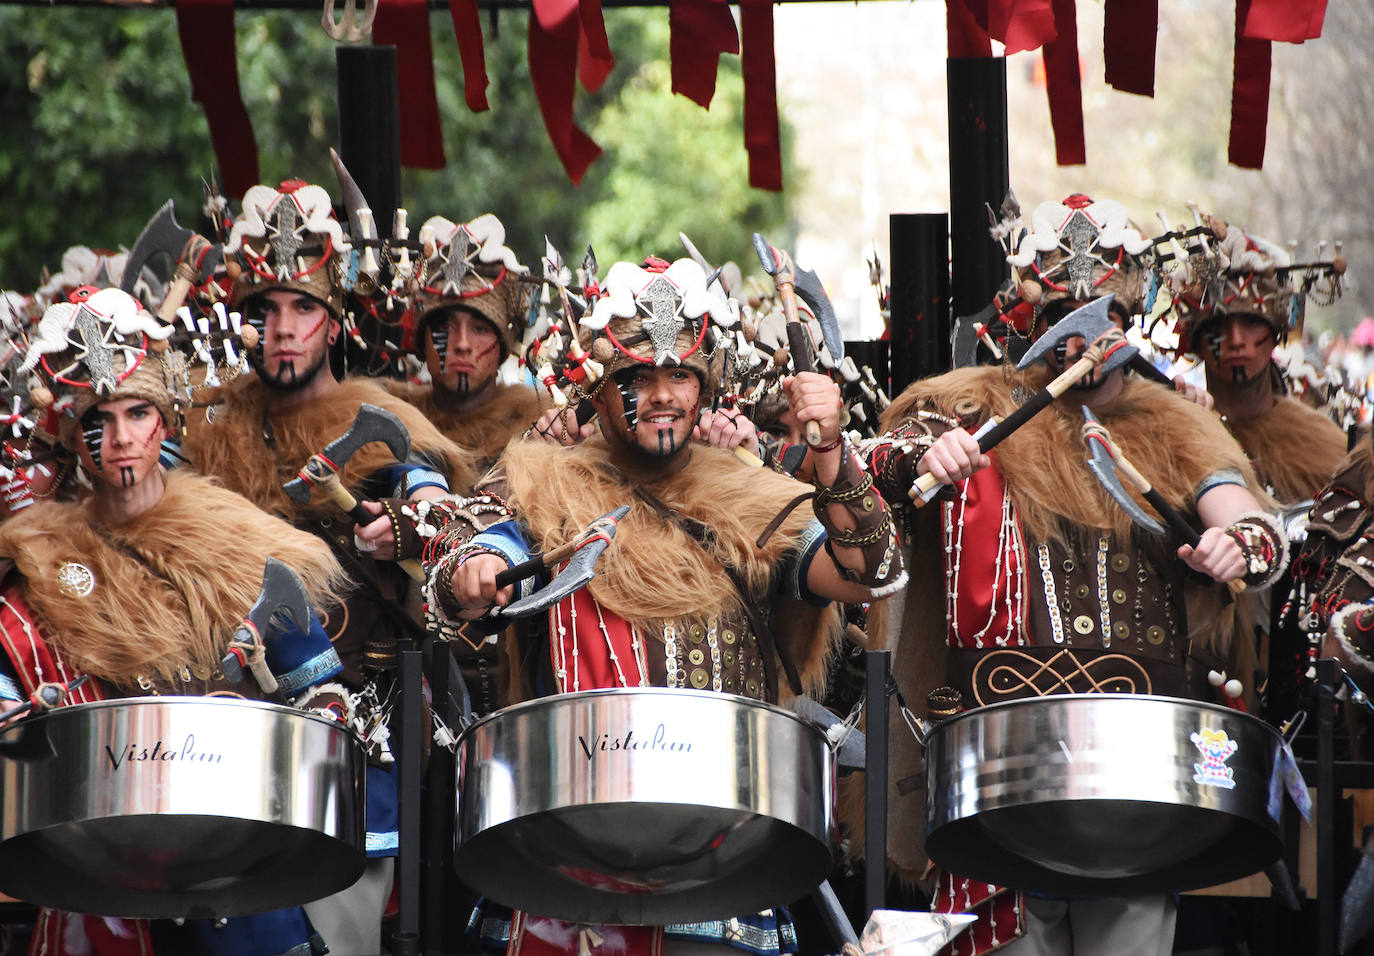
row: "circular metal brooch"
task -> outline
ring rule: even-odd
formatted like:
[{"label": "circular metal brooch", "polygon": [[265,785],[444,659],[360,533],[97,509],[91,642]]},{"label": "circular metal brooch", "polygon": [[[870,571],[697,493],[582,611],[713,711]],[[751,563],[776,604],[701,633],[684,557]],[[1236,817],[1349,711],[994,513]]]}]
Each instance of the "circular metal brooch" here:
[{"label": "circular metal brooch", "polygon": [[93,590],[95,585],[95,579],[91,570],[82,564],[71,562],[66,562],[58,569],[58,581],[60,589],[63,593],[71,596],[82,597],[88,596]]}]

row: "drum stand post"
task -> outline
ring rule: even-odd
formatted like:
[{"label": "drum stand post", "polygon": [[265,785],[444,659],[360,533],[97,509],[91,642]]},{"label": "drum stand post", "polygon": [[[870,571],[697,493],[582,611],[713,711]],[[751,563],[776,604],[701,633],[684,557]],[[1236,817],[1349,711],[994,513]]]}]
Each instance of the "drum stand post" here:
[{"label": "drum stand post", "polygon": [[420,897],[421,851],[420,815],[423,687],[422,682],[422,654],[412,639],[404,638],[398,641],[400,688],[400,751],[398,756],[399,794],[399,854],[397,864],[397,878],[399,889],[399,929],[391,938],[391,956],[419,956],[421,951],[420,928]]},{"label": "drum stand post", "polygon": [[1316,697],[1318,734],[1317,785],[1318,791],[1316,812],[1318,919],[1318,956],[1334,956],[1336,949],[1338,911],[1335,858],[1335,811],[1340,795],[1335,782],[1334,751],[1335,690],[1342,683],[1338,665],[1334,659],[1322,659],[1317,662],[1317,690]]},{"label": "drum stand post", "polygon": [[866,724],[865,747],[865,920],[877,909],[886,908],[888,738],[889,705],[887,688],[891,663],[891,652],[887,650],[871,650],[864,653],[866,678],[865,695]]}]

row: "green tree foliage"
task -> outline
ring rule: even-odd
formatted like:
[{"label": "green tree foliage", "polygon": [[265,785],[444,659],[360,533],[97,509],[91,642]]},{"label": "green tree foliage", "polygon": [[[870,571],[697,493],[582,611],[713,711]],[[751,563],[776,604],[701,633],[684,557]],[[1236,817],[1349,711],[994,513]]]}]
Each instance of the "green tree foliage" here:
[{"label": "green tree foliage", "polygon": [[[578,121],[605,149],[577,188],[568,181],[546,135],[528,78],[525,13],[502,12],[496,30],[484,19],[491,110],[474,115],[463,102],[461,64],[450,20],[443,12],[432,17],[436,80],[448,164],[443,170],[404,172],[404,197],[414,229],[431,214],[466,220],[489,210],[506,222],[509,242],[525,262],[537,267],[547,234],[574,265],[590,240],[604,266],[619,257],[682,254],[675,235],[684,230],[710,258],[746,255],[750,231],[790,236],[784,197],[748,189],[741,125],[742,89],[737,58],[723,57],[720,89],[710,112],[669,93],[667,11],[660,9],[607,11],[607,28],[618,65],[599,93],[577,95]],[[170,196],[184,225],[202,227],[200,178],[212,174],[215,162],[202,109],[193,103],[173,12],[163,9],[0,7],[0,112],[5,130],[0,145],[0,287],[24,291],[36,287],[42,266],[57,267],[64,249],[76,243],[110,249],[131,245],[148,217]],[[262,182],[298,177],[334,188],[327,147],[338,142],[334,46],[311,13],[238,13],[236,33],[240,82],[256,135]]]}]

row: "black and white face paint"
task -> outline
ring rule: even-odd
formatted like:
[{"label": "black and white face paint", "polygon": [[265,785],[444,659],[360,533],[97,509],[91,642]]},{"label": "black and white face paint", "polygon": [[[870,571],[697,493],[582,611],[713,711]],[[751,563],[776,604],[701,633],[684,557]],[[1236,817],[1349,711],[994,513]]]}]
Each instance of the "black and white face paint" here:
[{"label": "black and white face paint", "polygon": [[97,406],[93,407],[84,414],[80,423],[82,440],[88,451],[96,470],[102,469],[102,449],[105,424]]}]

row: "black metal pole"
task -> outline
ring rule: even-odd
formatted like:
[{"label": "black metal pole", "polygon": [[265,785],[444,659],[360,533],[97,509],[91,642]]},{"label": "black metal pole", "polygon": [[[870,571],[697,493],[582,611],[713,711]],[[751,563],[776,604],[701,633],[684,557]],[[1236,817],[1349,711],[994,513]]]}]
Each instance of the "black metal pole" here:
[{"label": "black metal pole", "polygon": [[1316,695],[1318,739],[1317,744],[1317,819],[1316,823],[1318,939],[1317,956],[1335,956],[1337,941],[1337,906],[1335,844],[1335,813],[1341,797],[1336,781],[1334,764],[1335,692],[1341,681],[1337,662],[1331,658],[1317,661],[1317,691]]},{"label": "black metal pole", "polygon": [[891,652],[886,650],[865,651],[866,694],[865,719],[865,920],[877,909],[885,908],[887,879],[887,805],[889,704],[887,690]]},{"label": "black metal pole", "polygon": [[949,250],[948,217],[944,212],[890,215],[891,294],[890,349],[891,386],[894,397],[915,380],[948,370],[952,364],[951,328],[949,306]]},{"label": "black metal pole", "polygon": [[[427,794],[423,828],[423,913],[425,952],[431,956],[443,956],[443,930],[448,912],[445,890],[445,877],[452,860],[453,840],[455,770],[453,754],[444,745],[431,748],[426,777]],[[436,640],[430,643],[428,677],[435,708],[449,728],[456,730],[458,719],[469,715],[454,715],[446,705],[451,691],[452,654],[448,643]]]},{"label": "black metal pole", "polygon": [[950,200],[951,284],[953,311],[956,316],[973,315],[989,303],[1000,285],[1010,276],[1003,249],[990,235],[986,206],[998,211],[1009,187],[1007,92],[1005,58],[954,58],[947,60],[947,82]]},{"label": "black metal pole", "polygon": [[423,686],[422,681],[422,653],[409,638],[398,641],[400,697],[396,710],[399,714],[400,750],[398,757],[399,797],[398,820],[399,855],[397,861],[397,879],[399,890],[399,911],[398,930],[392,937],[391,953],[395,956],[419,956],[421,951],[420,928],[421,822],[420,791],[421,787]]},{"label": "black metal pole", "polygon": [[386,46],[339,46],[336,50],[337,83],[341,158],[370,205],[379,236],[389,235],[395,210],[401,203],[401,175],[396,47]]}]

